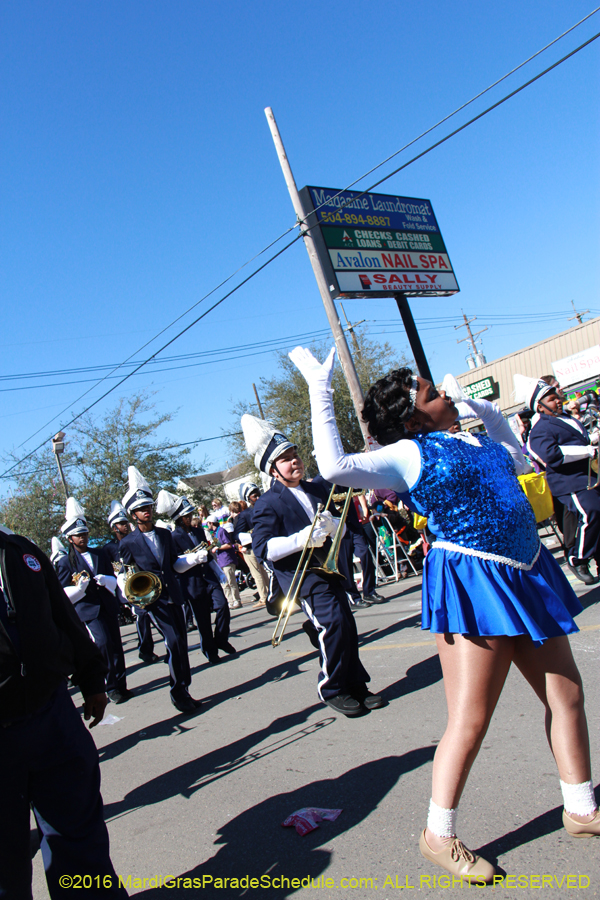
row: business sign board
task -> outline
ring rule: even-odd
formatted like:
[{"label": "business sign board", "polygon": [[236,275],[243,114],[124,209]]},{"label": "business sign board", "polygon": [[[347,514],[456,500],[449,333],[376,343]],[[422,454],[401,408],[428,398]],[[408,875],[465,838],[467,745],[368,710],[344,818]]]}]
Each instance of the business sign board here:
[{"label": "business sign board", "polygon": [[600,345],[595,345],[592,347],[552,363],[552,367],[556,378],[561,386],[567,386],[584,380],[593,376],[600,375]]},{"label": "business sign board", "polygon": [[467,385],[460,385],[470,399],[495,399],[499,397],[499,383],[495,381],[490,377],[486,377],[474,383]]},{"label": "business sign board", "polygon": [[457,293],[459,289],[446,248],[429,200],[307,186],[300,191],[305,220],[309,226],[332,297],[384,297],[396,291],[410,296],[447,296]]}]

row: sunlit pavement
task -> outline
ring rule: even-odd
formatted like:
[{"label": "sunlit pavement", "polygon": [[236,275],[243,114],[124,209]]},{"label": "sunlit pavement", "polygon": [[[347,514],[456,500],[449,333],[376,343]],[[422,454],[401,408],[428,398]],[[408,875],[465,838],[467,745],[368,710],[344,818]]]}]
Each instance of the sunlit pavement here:
[{"label": "sunlit pavement", "polygon": [[[115,868],[133,894],[151,898],[315,897],[396,899],[406,890],[424,897],[444,895],[445,874],[422,859],[417,847],[430,795],[431,761],[445,726],[445,700],[434,639],[420,628],[420,578],[411,578],[378,589],[390,602],[355,612],[363,661],[372,678],[371,689],[384,693],[390,705],[353,721],[337,715],[319,701],[316,690],[318,659],[301,628],[303,614],[292,615],[284,641],[276,650],[270,645],[274,621],[263,609],[252,609],[249,590],[243,593],[244,609],[233,611],[232,640],[240,655],[213,667],[203,662],[194,633],[189,635],[193,673],[192,694],[205,700],[199,714],[187,718],[170,706],[165,664],[142,665],[138,658],[133,626],[123,629],[130,685],[139,692],[130,702],[107,708],[119,721],[93,730],[102,761],[103,794]],[[556,770],[545,740],[542,706],[517,671],[512,670],[460,806],[459,834],[468,846],[482,850],[512,881],[494,888],[494,897],[522,897],[542,884],[555,895],[575,887],[589,897],[600,896],[600,840],[576,841],[561,828],[561,797]],[[584,680],[596,785],[600,779],[598,751],[600,638],[599,587],[588,588],[567,574],[585,607],[572,646]],[[344,809],[338,819],[303,837],[281,825],[286,816],[306,806]],[[34,858],[34,898],[48,897],[39,852]],[[262,878],[264,883],[289,885],[256,887],[245,878]],[[179,886],[159,886],[179,877]],[[293,878],[305,883],[295,888]]]}]

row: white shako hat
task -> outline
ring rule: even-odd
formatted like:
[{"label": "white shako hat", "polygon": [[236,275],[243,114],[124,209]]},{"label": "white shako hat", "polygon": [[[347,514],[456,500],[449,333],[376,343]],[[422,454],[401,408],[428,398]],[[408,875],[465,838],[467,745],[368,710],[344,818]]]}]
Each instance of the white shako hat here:
[{"label": "white shako hat", "polygon": [[69,554],[66,549],[60,540],[56,537],[52,537],[51,542],[51,554],[50,559],[53,564],[60,558]]},{"label": "white shako hat", "polygon": [[117,500],[112,500],[110,510],[107,518],[107,522],[110,527],[119,522],[128,522],[127,512],[121,502]]},{"label": "white shako hat", "polygon": [[157,515],[170,517],[174,521],[183,516],[195,513],[195,506],[189,501],[187,497],[171,493],[163,489],[158,493],[156,504],[156,509]]},{"label": "white shako hat", "polygon": [[533,413],[537,412],[537,405],[547,393],[556,392],[556,388],[540,380],[518,374],[513,375],[514,386],[514,399],[517,404],[521,403],[527,406]]},{"label": "white shako hat", "polygon": [[76,501],[74,497],[68,497],[66,504],[66,509],[65,522],[61,528],[61,532],[67,537],[80,534],[89,533],[84,511],[80,504]]},{"label": "white shako hat", "polygon": [[152,493],[147,481],[135,466],[128,466],[128,477],[129,489],[123,498],[122,503],[128,513],[131,513],[137,509],[154,504]]},{"label": "white shako hat", "polygon": [[282,454],[297,445],[290,442],[285,435],[278,431],[267,421],[244,413],[241,419],[241,424],[248,454],[253,454],[256,468],[268,475],[272,465]]},{"label": "white shako hat", "polygon": [[252,482],[245,482],[239,485],[239,495],[240,499],[246,502],[250,494],[254,492],[261,492],[259,486]]}]

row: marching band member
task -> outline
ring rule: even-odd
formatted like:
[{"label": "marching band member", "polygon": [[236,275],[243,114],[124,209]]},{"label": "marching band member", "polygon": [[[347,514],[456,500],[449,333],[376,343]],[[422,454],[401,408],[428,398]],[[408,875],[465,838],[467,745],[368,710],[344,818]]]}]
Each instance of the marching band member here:
[{"label": "marching band member", "polygon": [[563,822],[569,834],[582,837],[600,833],[600,818],[594,797],[582,686],[567,635],[578,630],[573,618],[582,607],[549,551],[540,543],[534,514],[515,476],[525,468],[521,447],[498,409],[484,399],[466,401],[486,425],[487,437],[446,432],[459,413],[453,402],[430,383],[404,367],[377,381],[367,394],[362,416],[382,448],[369,453],[345,455],[336,425],[331,390],[334,350],[322,366],[308,350],[298,347],[289,355],[309,384],[314,439],[318,463],[325,476],[356,487],[391,488],[410,499],[412,508],[427,516],[430,530],[438,536],[426,558],[423,579],[423,626],[436,634],[448,705],[448,724],[434,759],[432,796],[426,830],[421,833],[420,850],[424,857],[457,876],[490,883],[496,871],[490,863],[468,850],[456,836],[457,807],[468,775],[483,740],[512,662],[518,667],[545,706],[548,739],[558,766],[565,808]]},{"label": "marching band member", "polygon": [[51,554],[50,559],[56,570],[56,564],[62,556],[67,556],[68,552],[65,548],[61,541],[56,537],[52,537],[51,542]]},{"label": "marching band member", "polygon": [[[130,534],[129,520],[125,509],[119,501],[112,500],[107,522],[115,537],[103,547],[114,565],[122,565],[120,554],[120,543],[123,537]],[[132,606],[135,615],[136,629],[138,637],[138,656],[146,664],[151,664],[159,661],[159,657],[154,652],[154,642],[152,632],[152,623],[147,611],[138,606]],[[117,596],[121,602],[129,606],[119,586],[117,586]]]},{"label": "marching band member", "polygon": [[526,402],[529,408],[540,414],[529,435],[529,446],[531,454],[544,465],[548,484],[551,492],[564,506],[579,518],[573,546],[564,549],[569,567],[578,579],[587,584],[595,584],[599,579],[589,571],[589,562],[595,558],[598,566],[600,531],[600,491],[596,488],[588,490],[589,461],[597,455],[597,447],[592,446],[587,430],[576,418],[563,410],[562,400],[555,386],[516,374],[514,378],[518,402]]},{"label": "marching band member", "polygon": [[[310,482],[304,480],[304,465],[292,443],[266,421],[244,414],[241,421],[248,453],[254,454],[256,468],[273,478],[271,488],[258,499],[254,507],[252,542],[257,556],[273,569],[284,593],[289,590],[303,548],[307,540],[318,503],[326,503],[330,492],[319,477]],[[349,717],[355,717],[386,704],[383,698],[368,691],[367,684],[370,678],[359,658],[357,629],[344,589],[335,582],[329,581],[309,569],[303,583],[300,594],[302,608],[318,633],[321,658],[321,670],[318,682],[319,697],[332,709]],[[310,547],[328,549],[328,539],[336,533],[339,522],[326,510],[320,517],[312,532]]]},{"label": "marching band member", "polygon": [[255,582],[259,597],[259,601],[255,605],[264,606],[268,597],[269,587],[269,576],[260,560],[255,555],[252,545],[252,538],[254,507],[261,494],[259,487],[251,482],[240,484],[239,493],[240,499],[248,504],[248,508],[240,512],[234,523],[234,537],[241,551]]},{"label": "marching band member", "polygon": [[[230,621],[230,610],[221,586],[220,580],[213,567],[207,549],[200,549],[195,555],[198,563],[177,575],[185,600],[189,602],[195,616],[200,638],[200,647],[210,664],[217,664],[220,660],[218,653],[219,649],[230,655],[236,655],[236,649],[229,643]],[[203,529],[193,529],[191,523],[195,509],[186,497],[173,494],[163,489],[158,494],[156,507],[158,515],[165,515],[174,521],[175,527],[172,533],[172,539],[176,549],[180,555],[206,542]],[[211,619],[212,609],[216,614],[213,634]]]},{"label": "marching band member", "polygon": [[152,572],[161,580],[162,590],[158,600],[147,609],[153,623],[163,636],[167,650],[167,660],[170,672],[170,695],[172,704],[181,712],[193,714],[201,705],[201,701],[193,699],[188,692],[191,679],[183,605],[184,601],[175,572],[182,572],[196,564],[195,554],[178,556],[170,530],[153,526],[154,502],[148,482],[135,467],[129,466],[128,471],[129,489],[123,498],[123,505],[137,526],[135,530],[122,538],[119,547],[121,559],[125,565],[136,565],[139,570]]},{"label": "marching band member", "polygon": [[[68,554],[61,556],[55,563],[58,578],[94,641],[102,652],[108,671],[106,678],[106,690],[111,701],[115,703],[126,702],[134,693],[127,689],[125,660],[118,621],[119,603],[115,596],[117,583],[110,561],[101,549],[88,548],[89,532],[83,509],[74,498],[69,497],[66,506],[66,520],[61,529],[69,544]],[[73,575],[84,573],[76,584],[73,580]]]}]

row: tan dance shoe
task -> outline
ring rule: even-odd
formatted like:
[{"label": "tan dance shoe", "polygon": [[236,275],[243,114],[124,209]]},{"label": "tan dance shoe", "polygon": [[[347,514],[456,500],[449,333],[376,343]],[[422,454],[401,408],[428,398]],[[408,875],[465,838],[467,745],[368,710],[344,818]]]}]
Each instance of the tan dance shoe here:
[{"label": "tan dance shoe", "polygon": [[471,852],[461,841],[456,838],[441,851],[435,853],[427,843],[424,829],[419,840],[420,851],[423,857],[444,869],[456,877],[461,877],[491,883],[496,873],[495,867],[481,857]]},{"label": "tan dance shoe", "polygon": [[597,810],[594,817],[591,821],[583,823],[577,821],[570,817],[567,812],[563,809],[563,825],[567,832],[572,836],[578,838],[586,838],[600,835],[600,810]]}]

